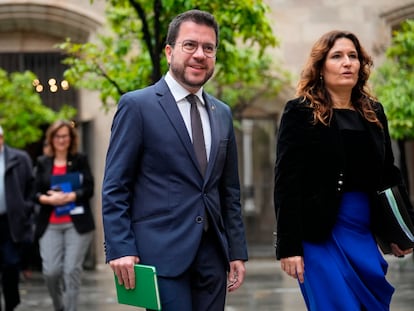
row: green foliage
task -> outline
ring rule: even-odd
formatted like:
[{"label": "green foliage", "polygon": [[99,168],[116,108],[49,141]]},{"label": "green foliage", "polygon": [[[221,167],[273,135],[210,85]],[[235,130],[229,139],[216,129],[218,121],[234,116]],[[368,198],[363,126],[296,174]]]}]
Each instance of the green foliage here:
[{"label": "green foliage", "polygon": [[267,48],[275,47],[280,43],[273,34],[268,16],[268,7],[260,0],[230,0],[226,1],[214,0],[156,0],[152,1],[124,0],[109,0],[106,15],[113,34],[99,37],[98,43],[75,44],[69,40],[59,46],[69,55],[65,62],[70,67],[65,74],[70,83],[76,86],[99,91],[105,109],[117,102],[120,96],[128,91],[144,87],[157,81],[168,69],[164,54],[165,40],[169,23],[176,15],[186,10],[195,8],[213,12],[220,26],[220,41],[217,57],[216,71],[214,77],[207,87],[209,91],[234,107],[241,107],[257,99],[258,94],[263,97],[275,97],[283,84],[288,82],[288,76],[266,53]]},{"label": "green foliage", "polygon": [[5,141],[10,145],[19,148],[23,148],[28,144],[38,141],[43,136],[41,126],[49,123],[59,118],[71,118],[76,114],[76,110],[71,107],[63,107],[61,111],[55,112],[42,104],[40,96],[34,89],[32,83],[36,77],[32,72],[27,71],[22,73],[16,72],[8,74],[5,70],[0,69],[0,123],[4,130]]},{"label": "green foliage", "polygon": [[373,79],[375,91],[379,99],[383,104],[389,120],[390,133],[393,139],[400,140],[414,139],[414,20],[407,20],[401,24],[401,28],[395,32],[391,44],[386,51],[386,60],[376,71]]}]

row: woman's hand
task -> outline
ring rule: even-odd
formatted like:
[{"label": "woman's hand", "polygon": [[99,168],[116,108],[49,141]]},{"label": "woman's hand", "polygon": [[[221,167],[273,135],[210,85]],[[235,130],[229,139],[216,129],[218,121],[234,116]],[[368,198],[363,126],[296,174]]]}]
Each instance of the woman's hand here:
[{"label": "woman's hand", "polygon": [[404,256],[409,254],[413,252],[413,248],[410,248],[405,250],[401,250],[397,244],[393,243],[391,243],[391,249],[394,256],[399,257],[404,257]]},{"label": "woman's hand", "polygon": [[284,271],[290,276],[294,278],[299,280],[300,284],[304,282],[304,264],[303,257],[301,256],[293,256],[295,257],[291,257],[283,258],[281,260],[281,267],[283,271]]},{"label": "woman's hand", "polygon": [[76,193],[74,192],[70,192],[66,193],[61,191],[53,190],[49,190],[46,195],[41,196],[39,201],[43,204],[55,206],[64,205],[70,202],[75,202],[76,200]]}]

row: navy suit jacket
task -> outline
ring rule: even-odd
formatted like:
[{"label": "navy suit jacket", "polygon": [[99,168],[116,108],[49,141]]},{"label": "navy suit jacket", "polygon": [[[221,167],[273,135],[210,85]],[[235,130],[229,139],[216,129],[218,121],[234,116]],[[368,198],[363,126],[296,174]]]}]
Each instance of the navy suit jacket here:
[{"label": "navy suit jacket", "polygon": [[203,232],[203,222],[208,212],[210,228],[217,233],[219,244],[228,260],[247,260],[247,253],[243,222],[241,213],[237,153],[231,113],[228,106],[209,95],[203,94],[210,121],[212,139],[210,157],[204,179],[200,171],[189,134],[174,98],[165,81],[161,79],[156,85],[122,95],[113,121],[110,142],[107,155],[102,194],[102,206],[105,237],[106,261],[129,255],[139,256],[142,263],[155,265],[160,276],[177,276],[187,269],[195,257]]}]

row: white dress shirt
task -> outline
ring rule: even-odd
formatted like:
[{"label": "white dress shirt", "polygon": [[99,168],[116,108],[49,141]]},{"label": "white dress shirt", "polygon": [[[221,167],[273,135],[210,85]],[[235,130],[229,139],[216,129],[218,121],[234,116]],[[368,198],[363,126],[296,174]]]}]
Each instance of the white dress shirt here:
[{"label": "white dress shirt", "polygon": [[[191,104],[187,101],[186,96],[190,94],[187,90],[178,83],[168,71],[165,77],[165,80],[178,106],[180,112],[182,116],[188,132],[190,138],[192,141],[192,132],[191,125],[190,110]],[[207,161],[209,158],[211,147],[211,131],[208,113],[206,109],[204,100],[202,94],[204,88],[200,88],[197,93],[193,94],[197,96],[197,107],[198,107],[202,123],[204,137],[207,156]]]}]

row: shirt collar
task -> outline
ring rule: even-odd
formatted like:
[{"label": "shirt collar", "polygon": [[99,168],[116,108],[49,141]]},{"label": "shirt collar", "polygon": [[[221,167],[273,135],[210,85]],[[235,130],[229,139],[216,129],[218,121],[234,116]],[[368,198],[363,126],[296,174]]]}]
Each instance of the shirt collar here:
[{"label": "shirt collar", "polygon": [[[182,85],[178,83],[170,73],[171,72],[167,72],[165,76],[165,80],[176,102],[178,102],[184,100],[186,96],[190,94]],[[202,94],[203,94],[203,88],[201,87],[195,94],[203,105],[205,104],[204,101]]]}]

